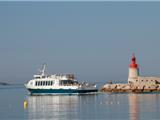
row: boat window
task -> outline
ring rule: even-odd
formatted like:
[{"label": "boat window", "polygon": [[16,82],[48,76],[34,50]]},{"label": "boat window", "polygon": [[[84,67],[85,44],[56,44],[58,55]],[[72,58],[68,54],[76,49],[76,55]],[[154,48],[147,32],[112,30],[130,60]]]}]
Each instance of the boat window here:
[{"label": "boat window", "polygon": [[48,80],[46,85],[48,86],[48,82],[49,82]]},{"label": "boat window", "polygon": [[41,87],[43,83],[41,80]]},{"label": "boat window", "polygon": [[51,86],[53,84],[51,80],[50,83]]},{"label": "boat window", "polygon": [[47,81],[45,81],[45,86],[47,86]]},{"label": "boat window", "polygon": [[35,86],[37,86],[37,80],[35,83]]},{"label": "boat window", "polygon": [[60,84],[63,85],[73,85],[75,82],[76,81],[70,80],[61,80]]},{"label": "boat window", "polygon": [[49,85],[49,81],[47,81],[47,87]]},{"label": "boat window", "polygon": [[52,85],[52,81],[50,81],[50,85]]},{"label": "boat window", "polygon": [[50,82],[52,81],[48,81],[48,85],[50,86]]},{"label": "boat window", "polygon": [[45,85],[45,81],[43,81],[43,87]]},{"label": "boat window", "polygon": [[54,81],[51,81],[51,85],[54,85]]},{"label": "boat window", "polygon": [[38,81],[38,87],[40,85],[40,81]]},{"label": "boat window", "polygon": [[36,79],[40,79],[40,77],[35,77]]}]

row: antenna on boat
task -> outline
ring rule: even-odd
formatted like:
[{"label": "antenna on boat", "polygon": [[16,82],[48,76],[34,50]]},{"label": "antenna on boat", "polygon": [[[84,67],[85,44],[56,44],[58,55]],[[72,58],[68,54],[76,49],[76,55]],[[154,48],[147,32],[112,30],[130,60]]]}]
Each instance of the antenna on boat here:
[{"label": "antenna on boat", "polygon": [[43,77],[45,75],[46,65],[46,63],[44,63],[42,67],[41,74]]}]

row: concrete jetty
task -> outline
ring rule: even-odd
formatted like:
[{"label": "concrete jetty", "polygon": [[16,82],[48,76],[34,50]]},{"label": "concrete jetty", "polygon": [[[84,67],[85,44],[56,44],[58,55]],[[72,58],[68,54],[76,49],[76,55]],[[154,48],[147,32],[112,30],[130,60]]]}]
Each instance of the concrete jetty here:
[{"label": "concrete jetty", "polygon": [[150,85],[140,85],[126,84],[107,84],[103,86],[100,91],[105,92],[115,92],[119,93],[117,92],[121,93],[125,92],[130,93],[132,92],[137,93],[154,92],[160,92],[160,84]]}]

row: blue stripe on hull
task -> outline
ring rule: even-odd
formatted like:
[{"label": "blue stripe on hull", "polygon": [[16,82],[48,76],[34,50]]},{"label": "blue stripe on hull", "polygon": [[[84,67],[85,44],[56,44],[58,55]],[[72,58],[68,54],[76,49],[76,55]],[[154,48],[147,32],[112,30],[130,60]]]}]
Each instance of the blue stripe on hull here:
[{"label": "blue stripe on hull", "polygon": [[97,92],[98,90],[97,89],[91,90],[80,90],[66,89],[56,89],[58,90],[54,89],[27,89],[29,90],[31,94],[77,94],[75,93],[79,94],[88,93]]}]

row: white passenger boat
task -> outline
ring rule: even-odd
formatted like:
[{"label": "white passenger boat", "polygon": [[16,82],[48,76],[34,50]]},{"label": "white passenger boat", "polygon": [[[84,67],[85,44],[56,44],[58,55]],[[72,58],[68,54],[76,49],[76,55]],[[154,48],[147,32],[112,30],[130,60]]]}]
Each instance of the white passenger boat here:
[{"label": "white passenger boat", "polygon": [[46,65],[43,65],[43,69],[41,70],[39,75],[34,75],[34,79],[30,80],[25,86],[27,88],[31,95],[55,94],[79,94],[94,93],[98,91],[98,90],[95,84],[90,84],[85,82],[81,83],[78,82],[75,78],[73,74],[65,74],[67,75],[60,74],[46,75],[45,73]]}]

